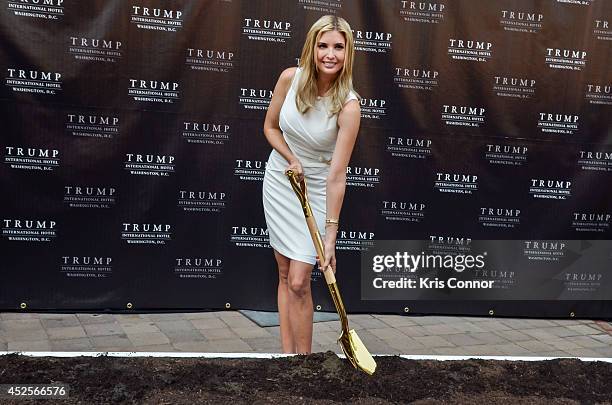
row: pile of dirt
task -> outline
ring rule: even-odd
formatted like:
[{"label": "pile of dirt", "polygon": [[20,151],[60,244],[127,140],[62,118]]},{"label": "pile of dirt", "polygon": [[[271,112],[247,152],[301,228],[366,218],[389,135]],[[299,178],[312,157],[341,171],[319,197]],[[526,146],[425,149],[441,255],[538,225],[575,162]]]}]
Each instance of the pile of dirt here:
[{"label": "pile of dirt", "polygon": [[[377,357],[378,369],[372,377],[352,368],[348,362],[339,358],[331,352],[302,356],[274,359],[118,358],[113,357],[35,358],[16,355],[0,356],[0,384],[18,383],[45,384],[61,382],[70,385],[70,398],[57,401],[62,404],[91,403],[144,403],[167,404],[219,403],[294,404],[331,404],[345,402],[360,404],[391,404],[412,402],[418,404],[456,403],[519,404],[545,403],[549,404],[612,403],[612,364],[563,359],[534,362],[516,362],[481,360],[451,361],[416,361],[393,357]],[[28,402],[20,399],[11,403],[23,404]]]}]

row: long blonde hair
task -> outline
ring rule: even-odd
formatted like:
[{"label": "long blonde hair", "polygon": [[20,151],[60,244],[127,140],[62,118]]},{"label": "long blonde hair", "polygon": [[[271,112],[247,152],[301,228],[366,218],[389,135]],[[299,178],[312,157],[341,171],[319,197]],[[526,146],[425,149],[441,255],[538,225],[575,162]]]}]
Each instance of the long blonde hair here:
[{"label": "long blonde hair", "polygon": [[345,19],[332,15],[325,15],[318,19],[308,31],[301,55],[299,65],[302,70],[297,86],[296,97],[296,105],[299,112],[304,113],[314,106],[318,94],[317,81],[316,54],[315,49],[323,33],[331,31],[337,31],[344,35],[345,41],[345,57],[342,69],[329,90],[331,101],[329,111],[331,115],[338,113],[342,108],[345,101],[352,90],[356,94],[353,88],[352,77],[354,57],[354,41],[351,27]]}]

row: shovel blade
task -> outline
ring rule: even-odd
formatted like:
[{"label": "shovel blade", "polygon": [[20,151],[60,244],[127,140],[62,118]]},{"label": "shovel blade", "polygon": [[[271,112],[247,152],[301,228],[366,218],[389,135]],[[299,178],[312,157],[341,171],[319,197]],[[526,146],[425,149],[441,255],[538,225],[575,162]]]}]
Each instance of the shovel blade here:
[{"label": "shovel blade", "polygon": [[342,332],[338,340],[339,343],[344,353],[354,367],[360,369],[370,375],[372,375],[375,371],[377,366],[375,361],[355,331],[356,330],[351,329],[348,334]]}]

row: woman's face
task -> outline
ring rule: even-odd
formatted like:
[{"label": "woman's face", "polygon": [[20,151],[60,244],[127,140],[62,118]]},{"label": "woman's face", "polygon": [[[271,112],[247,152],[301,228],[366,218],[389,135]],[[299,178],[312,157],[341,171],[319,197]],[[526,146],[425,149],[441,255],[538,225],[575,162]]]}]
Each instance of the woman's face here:
[{"label": "woman's face", "polygon": [[319,74],[328,75],[337,75],[343,68],[345,56],[345,49],[346,45],[344,35],[337,31],[328,31],[323,33],[316,45],[316,63]]}]

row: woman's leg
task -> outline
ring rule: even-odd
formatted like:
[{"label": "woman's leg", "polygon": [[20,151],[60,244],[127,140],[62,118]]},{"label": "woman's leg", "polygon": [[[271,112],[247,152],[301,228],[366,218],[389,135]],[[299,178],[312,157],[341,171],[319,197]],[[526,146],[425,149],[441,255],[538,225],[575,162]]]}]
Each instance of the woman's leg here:
[{"label": "woman's leg", "polygon": [[274,254],[278,265],[279,280],[277,296],[277,301],[280,324],[280,328],[281,346],[283,353],[295,353],[295,343],[290,321],[288,303],[288,280],[290,260],[286,257],[274,250]]},{"label": "woman's leg", "polygon": [[302,354],[310,353],[312,344],[313,318],[313,306],[311,290],[311,272],[314,265],[295,260],[290,260],[288,283],[288,307],[291,320],[291,325],[295,346],[295,352]]}]

